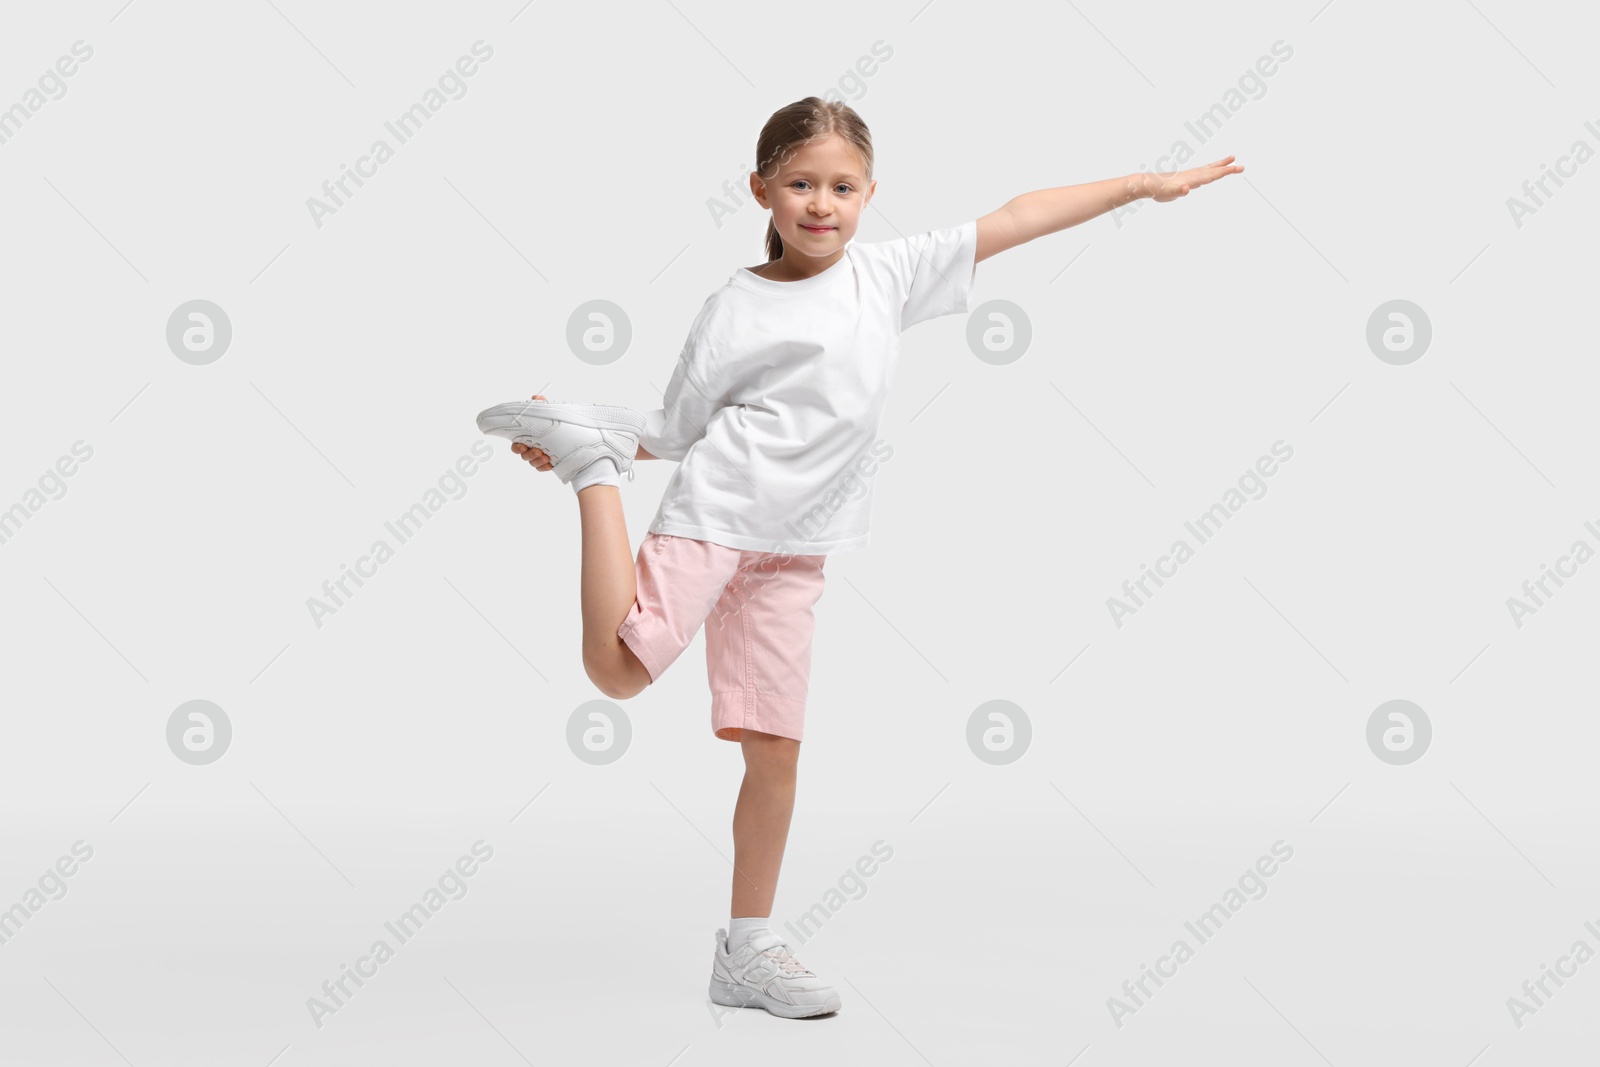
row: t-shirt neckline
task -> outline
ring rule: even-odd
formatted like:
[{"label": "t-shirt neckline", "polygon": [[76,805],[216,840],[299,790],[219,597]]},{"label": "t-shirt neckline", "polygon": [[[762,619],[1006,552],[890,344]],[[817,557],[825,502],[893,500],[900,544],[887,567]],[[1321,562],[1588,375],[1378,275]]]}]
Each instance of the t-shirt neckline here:
[{"label": "t-shirt neckline", "polygon": [[847,244],[844,254],[831,266],[818,273],[807,278],[791,281],[780,281],[763,277],[753,273],[749,268],[739,267],[734,276],[735,282],[748,289],[766,293],[781,294],[811,291],[827,283],[833,277],[847,272],[845,265],[849,259],[852,245]]}]

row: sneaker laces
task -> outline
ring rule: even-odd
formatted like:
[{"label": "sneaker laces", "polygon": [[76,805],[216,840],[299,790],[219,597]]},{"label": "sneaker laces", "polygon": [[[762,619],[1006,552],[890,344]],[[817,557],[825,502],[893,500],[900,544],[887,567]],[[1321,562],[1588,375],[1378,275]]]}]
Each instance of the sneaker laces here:
[{"label": "sneaker laces", "polygon": [[763,950],[762,954],[772,960],[788,975],[808,974],[812,973],[802,964],[790,954],[784,946],[779,946]]}]

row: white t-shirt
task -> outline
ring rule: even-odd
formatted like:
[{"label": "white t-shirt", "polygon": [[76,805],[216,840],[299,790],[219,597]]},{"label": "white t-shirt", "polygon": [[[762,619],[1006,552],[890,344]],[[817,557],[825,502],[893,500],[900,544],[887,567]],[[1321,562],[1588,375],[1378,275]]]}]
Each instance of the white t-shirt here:
[{"label": "white t-shirt", "polygon": [[658,408],[648,412],[640,445],[657,457],[679,461],[649,531],[703,540],[735,548],[787,554],[822,554],[868,546],[872,491],[881,461],[893,453],[887,443],[876,440],[904,329],[935,316],[966,312],[976,261],[977,221],[878,244],[851,241],[833,266],[805,280],[783,282],[761,277],[742,267],[704,302]]}]

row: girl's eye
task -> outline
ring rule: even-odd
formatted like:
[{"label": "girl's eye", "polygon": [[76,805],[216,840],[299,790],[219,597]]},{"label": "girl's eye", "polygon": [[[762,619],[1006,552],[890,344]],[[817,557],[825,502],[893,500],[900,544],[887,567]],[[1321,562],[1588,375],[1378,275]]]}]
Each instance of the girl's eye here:
[{"label": "girl's eye", "polygon": [[[805,179],[796,179],[791,185],[791,187],[807,184]],[[839,183],[841,184],[835,188],[850,191],[852,187],[845,183]]]}]

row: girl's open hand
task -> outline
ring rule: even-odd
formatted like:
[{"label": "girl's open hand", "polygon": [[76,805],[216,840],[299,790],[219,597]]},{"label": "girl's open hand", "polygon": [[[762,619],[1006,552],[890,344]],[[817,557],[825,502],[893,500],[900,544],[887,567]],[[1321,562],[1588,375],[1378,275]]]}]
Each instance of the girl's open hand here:
[{"label": "girl's open hand", "polygon": [[[513,442],[512,447],[513,452],[518,454],[538,471],[549,471],[553,468],[549,458],[543,450],[518,442]],[[546,400],[545,396],[535,393],[530,399],[539,400]]]},{"label": "girl's open hand", "polygon": [[1236,156],[1231,155],[1213,163],[1171,174],[1151,173],[1146,175],[1146,188],[1150,190],[1150,198],[1157,202],[1167,202],[1187,194],[1191,189],[1208,184],[1229,174],[1243,172],[1243,165],[1230,165]]}]

